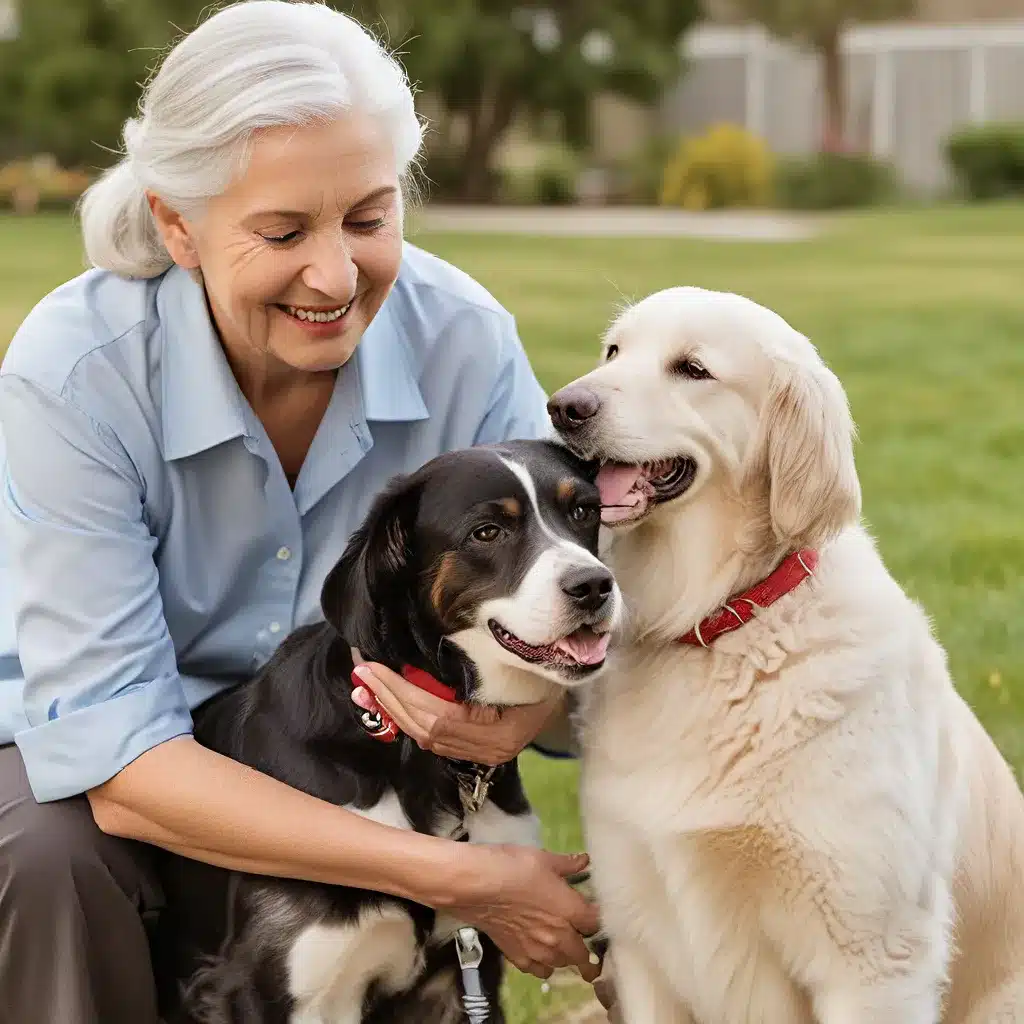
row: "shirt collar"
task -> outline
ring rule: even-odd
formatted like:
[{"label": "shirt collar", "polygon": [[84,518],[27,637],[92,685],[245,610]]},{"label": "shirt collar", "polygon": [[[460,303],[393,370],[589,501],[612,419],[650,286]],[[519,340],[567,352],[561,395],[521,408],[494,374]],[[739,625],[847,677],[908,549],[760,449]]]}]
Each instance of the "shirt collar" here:
[{"label": "shirt collar", "polygon": [[397,283],[368,327],[356,350],[355,357],[358,367],[363,409],[363,413],[367,421],[385,421],[408,422],[427,419],[429,415],[411,363],[411,351],[405,328],[401,320],[399,306],[401,284]]},{"label": "shirt collar", "polygon": [[162,338],[162,420],[164,457],[169,461],[187,457],[248,433],[244,413],[245,401],[211,323],[202,286],[183,268],[174,265],[164,276],[158,286],[156,300]]},{"label": "shirt collar", "polygon": [[[246,404],[211,323],[202,286],[185,269],[175,265],[164,275],[157,289],[157,308],[163,335],[162,358],[162,420],[165,458],[169,461],[188,457],[237,437],[249,436],[245,412]],[[412,367],[407,336],[397,309],[397,283],[360,340],[356,353],[363,412],[366,421],[412,422],[430,417]]]}]

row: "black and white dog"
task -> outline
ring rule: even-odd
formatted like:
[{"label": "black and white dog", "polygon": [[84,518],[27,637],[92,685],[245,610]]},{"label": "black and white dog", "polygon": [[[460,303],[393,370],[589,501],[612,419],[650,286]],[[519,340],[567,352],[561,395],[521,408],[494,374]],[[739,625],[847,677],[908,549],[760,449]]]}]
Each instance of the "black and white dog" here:
[{"label": "black and white dog", "polygon": [[[198,741],[306,792],[390,825],[477,842],[539,843],[538,830],[514,761],[494,769],[477,803],[466,802],[466,784],[479,780],[485,769],[426,753],[405,735],[385,744],[370,737],[350,696],[354,647],[368,661],[423,669],[453,689],[458,700],[506,706],[539,701],[600,671],[622,603],[613,577],[597,556],[600,509],[593,468],[551,441],[524,441],[447,453],[387,486],[322,587],[323,623],[295,630],[256,678],[204,704],[194,718]],[[182,1020],[216,1024],[443,1024],[465,1021],[460,976],[453,939],[457,923],[443,921],[425,906],[366,890],[231,873],[192,861],[180,861],[170,886],[178,977],[193,975]],[[484,936],[480,977],[495,1023],[501,1020],[498,995],[502,971],[501,954]]]}]

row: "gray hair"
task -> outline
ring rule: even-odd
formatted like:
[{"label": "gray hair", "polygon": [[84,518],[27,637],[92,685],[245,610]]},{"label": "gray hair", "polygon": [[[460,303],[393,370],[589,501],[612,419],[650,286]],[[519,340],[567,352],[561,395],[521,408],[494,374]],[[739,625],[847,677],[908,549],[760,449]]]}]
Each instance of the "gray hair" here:
[{"label": "gray hair", "polygon": [[391,132],[399,174],[407,174],[420,149],[424,129],[415,112],[412,91],[401,64],[355,20],[321,3],[283,0],[244,0],[223,8],[182,39],[168,53],[145,89],[137,117],[126,121],[123,132],[124,157],[85,191],[80,206],[85,251],[91,264],[126,277],[154,277],[173,265],[149,209],[145,191],[150,190],[185,216],[224,190],[243,168],[251,135],[261,128],[321,123],[353,109],[380,118]]}]

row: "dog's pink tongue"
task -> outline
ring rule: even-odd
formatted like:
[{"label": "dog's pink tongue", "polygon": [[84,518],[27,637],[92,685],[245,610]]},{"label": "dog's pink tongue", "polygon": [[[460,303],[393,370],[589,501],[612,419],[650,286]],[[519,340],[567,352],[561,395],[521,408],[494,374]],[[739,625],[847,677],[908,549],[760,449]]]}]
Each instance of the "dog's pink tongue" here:
[{"label": "dog's pink tongue", "polygon": [[580,630],[561,639],[554,644],[555,648],[567,654],[578,663],[584,665],[599,664],[606,658],[610,637],[610,633],[596,634],[589,630]]},{"label": "dog's pink tongue", "polygon": [[607,463],[599,470],[596,480],[602,506],[602,520],[607,524],[630,518],[637,507],[646,500],[644,493],[639,489],[635,489],[642,472],[641,467],[615,463]]}]

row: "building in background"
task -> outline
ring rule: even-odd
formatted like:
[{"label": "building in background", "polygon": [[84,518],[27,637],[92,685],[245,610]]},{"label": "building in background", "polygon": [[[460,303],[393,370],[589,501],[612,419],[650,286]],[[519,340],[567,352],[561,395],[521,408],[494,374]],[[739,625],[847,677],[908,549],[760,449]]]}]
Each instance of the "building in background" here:
[{"label": "building in background", "polygon": [[16,4],[16,0],[0,0],[0,41],[15,39],[17,34],[18,22]]},{"label": "building in background", "polygon": [[[846,145],[891,162],[907,185],[922,192],[941,192],[951,185],[943,147],[951,132],[964,124],[1024,119],[1024,0],[921,0],[916,18],[897,23],[853,26],[842,39],[846,91]],[[689,61],[687,72],[654,112],[602,98],[595,109],[595,143],[599,156],[614,159],[644,136],[694,134],[719,121],[737,122],[762,137],[780,155],[805,155],[816,151],[821,134],[820,68],[815,55],[770,37],[761,27],[731,23],[727,11],[710,3],[711,18],[693,29],[682,42]]]}]

